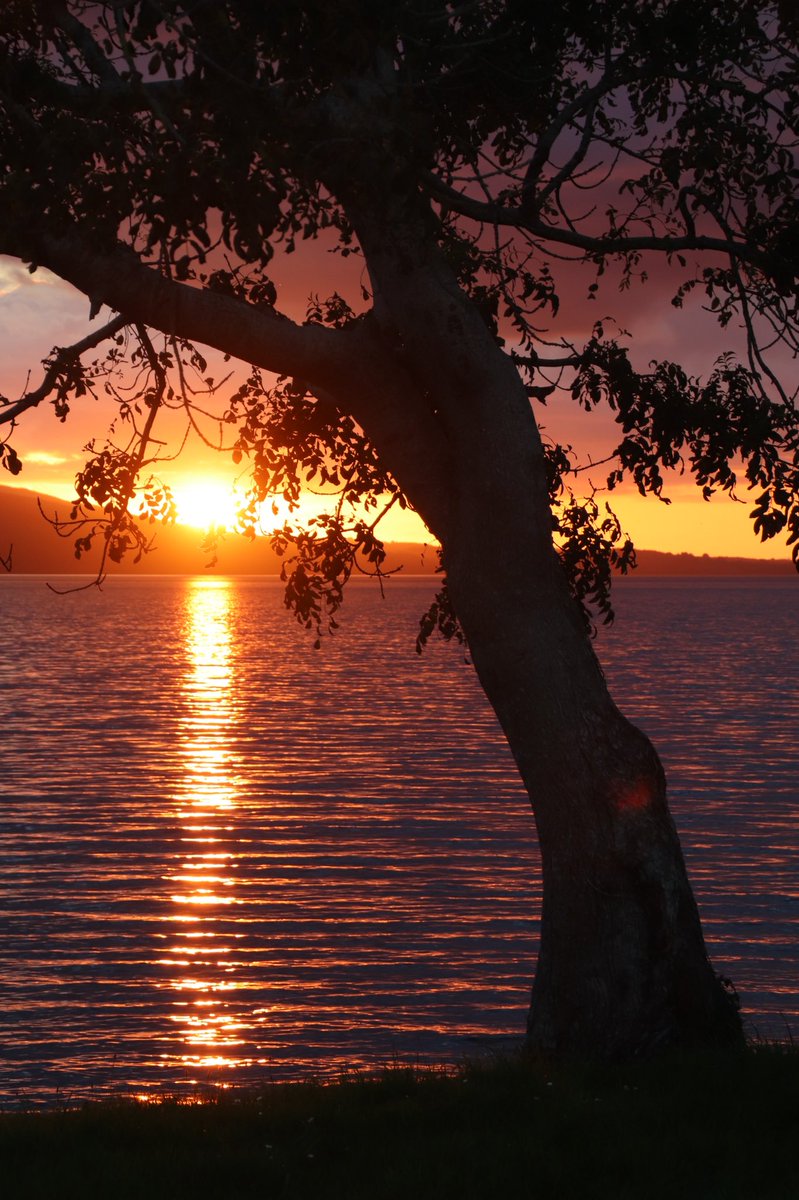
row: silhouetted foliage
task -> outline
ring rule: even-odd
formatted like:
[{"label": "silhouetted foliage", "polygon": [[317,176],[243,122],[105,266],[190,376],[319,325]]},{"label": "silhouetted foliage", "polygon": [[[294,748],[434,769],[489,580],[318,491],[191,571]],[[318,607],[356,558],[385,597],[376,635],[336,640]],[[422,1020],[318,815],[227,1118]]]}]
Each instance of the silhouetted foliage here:
[{"label": "silhouetted foliage", "polygon": [[[238,3],[12,3],[0,15],[0,193],[3,251],[59,268],[98,303],[109,298],[53,256],[51,242],[61,238],[86,259],[129,245],[148,272],[234,299],[277,320],[278,289],[269,274],[273,257],[321,235],[339,255],[361,254],[347,186],[387,187],[419,206],[461,288],[524,376],[534,404],[563,389],[585,408],[610,405],[621,434],[606,486],[630,476],[641,492],[663,497],[664,469],[688,466],[706,496],[744,480],[760,489],[753,516],[763,538],[783,531],[799,556],[796,407],[764,359],[769,342],[797,349],[796,48],[791,6],[660,3],[566,3],[541,10],[514,3],[343,5],[261,6]],[[242,526],[252,531],[260,502],[276,494],[292,506],[309,484],[335,496],[329,519],[308,530],[287,525],[275,541],[287,554],[287,600],[304,623],[320,604],[333,616],[354,562],[380,573],[379,528],[352,515],[363,500],[376,518],[387,502],[409,503],[402,488],[354,415],[312,381],[292,372],[273,384],[258,367],[227,397],[187,338],[168,330],[152,363],[130,324],[103,366],[83,367],[80,347],[52,352],[41,389],[0,408],[6,422],[46,398],[64,421],[73,402],[103,386],[119,403],[118,429],[127,440],[96,449],[77,482],[78,554],[102,527],[112,559],[150,544],[127,505],[143,485],[145,518],[173,515],[167,490],[149,474],[142,485],[131,475],[158,462],[157,446],[135,419],[156,389],[159,406],[182,406],[196,428],[204,399],[234,434],[232,458],[253,473]],[[701,288],[724,329],[734,317],[745,325],[748,363],[725,354],[704,385],[670,362],[637,372],[620,337],[608,338],[600,322],[582,348],[546,332],[559,307],[564,256],[580,256],[597,270],[591,298],[614,261],[624,288],[646,273],[645,258],[660,253],[685,267],[674,303]],[[553,528],[576,598],[610,617],[610,570],[631,567],[635,554],[609,507],[564,481],[581,466],[568,447],[549,446]],[[364,275],[358,312],[340,295],[310,298],[305,326],[374,333],[371,286]],[[108,377],[124,362],[138,371],[137,400],[110,385]],[[1,464],[16,475],[22,467],[11,445],[1,444]],[[199,393],[186,382],[189,366],[198,374]],[[457,628],[451,608],[441,631]]]}]

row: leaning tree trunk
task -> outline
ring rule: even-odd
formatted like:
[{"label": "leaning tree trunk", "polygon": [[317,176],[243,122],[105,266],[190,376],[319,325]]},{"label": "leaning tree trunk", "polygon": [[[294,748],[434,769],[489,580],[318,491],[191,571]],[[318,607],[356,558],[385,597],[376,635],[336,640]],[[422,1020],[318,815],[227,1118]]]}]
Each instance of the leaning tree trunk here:
[{"label": "leaning tree trunk", "polygon": [[[740,1038],[738,1014],[708,961],[698,915],[666,797],[665,775],[650,741],[615,708],[575,608],[546,559],[531,565],[521,589],[503,577],[490,544],[502,534],[485,515],[479,533],[474,527],[463,548],[455,535],[446,551],[450,584],[480,680],[500,719],[532,801],[541,849],[543,884],[540,949],[528,1022],[529,1043],[545,1051],[615,1058],[646,1054],[668,1045],[726,1043]],[[485,573],[493,556],[494,573]]]},{"label": "leaning tree trunk", "polygon": [[543,884],[540,949],[528,1022],[529,1043],[545,1051],[615,1058],[648,1053],[666,1045],[724,1043],[741,1037],[738,1015],[709,962],[675,827],[667,807],[665,775],[650,741],[621,715],[612,700],[580,614],[551,545],[540,450],[528,402],[507,405],[508,390],[516,386],[496,359],[491,382],[483,378],[483,389],[503,393],[505,404],[493,403],[494,425],[463,436],[460,501],[444,541],[444,560],[452,599],[463,626],[480,681],[501,722],[533,805],[541,851]]},{"label": "leaning tree trunk", "polygon": [[[355,195],[352,205],[375,291],[375,312],[385,351],[385,374],[404,373],[410,411],[424,403],[442,433],[445,464],[427,487],[418,466],[406,471],[399,438],[385,439],[386,461],[441,541],[450,593],[482,685],[499,718],[531,799],[541,848],[543,888],[540,947],[528,1024],[529,1043],[547,1052],[615,1058],[644,1054],[675,1044],[718,1044],[741,1039],[738,1013],[709,962],[676,831],[667,806],[664,773],[652,745],[615,707],[553,546],[544,454],[528,397],[516,371],[426,235],[425,220],[388,190],[376,200]],[[367,430],[380,447],[380,420]],[[435,492],[436,514],[426,503]],[[441,507],[442,486],[447,495],[446,512]]]}]

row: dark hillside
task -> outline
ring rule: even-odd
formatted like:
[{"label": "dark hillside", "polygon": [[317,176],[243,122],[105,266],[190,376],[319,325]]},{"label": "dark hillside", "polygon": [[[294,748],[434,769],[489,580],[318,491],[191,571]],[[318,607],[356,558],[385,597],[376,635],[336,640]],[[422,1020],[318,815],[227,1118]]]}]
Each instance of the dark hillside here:
[{"label": "dark hillside", "polygon": [[[154,549],[135,566],[131,560],[119,567],[109,563],[109,573],[164,574],[197,574],[212,571],[221,574],[279,574],[281,562],[265,538],[253,542],[235,533],[226,534],[218,548],[218,561],[214,567],[208,566],[211,555],[202,549],[203,535],[198,529],[186,526],[157,526],[153,527]],[[6,559],[12,546],[11,562],[13,574],[41,573],[46,574],[90,573],[96,568],[96,557],[76,560],[72,540],[59,537],[43,517],[34,492],[0,485],[0,556]],[[789,559],[756,559],[668,553],[639,549],[636,576],[679,576],[792,575],[796,573]],[[411,543],[391,543],[388,568],[401,567],[404,575],[433,574],[438,563],[434,548]],[[63,518],[69,514],[69,503],[50,496],[40,496],[45,514],[57,513]]]}]

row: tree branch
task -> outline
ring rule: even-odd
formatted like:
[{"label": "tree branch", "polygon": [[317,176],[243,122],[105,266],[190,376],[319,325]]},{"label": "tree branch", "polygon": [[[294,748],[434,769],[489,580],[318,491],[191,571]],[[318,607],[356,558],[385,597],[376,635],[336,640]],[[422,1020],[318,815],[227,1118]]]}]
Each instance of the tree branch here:
[{"label": "tree branch", "polygon": [[75,113],[95,115],[116,112],[131,114],[138,112],[156,112],[159,116],[163,105],[178,107],[187,104],[190,97],[190,81],[185,79],[142,81],[131,81],[120,79],[99,85],[73,84],[49,78],[43,84],[43,91],[47,99]]},{"label": "tree branch", "polygon": [[88,27],[60,3],[55,3],[51,0],[49,7],[54,26],[60,29],[80,52],[91,71],[105,83],[114,83],[119,81],[120,77],[116,69],[97,44]]},{"label": "tree branch", "polygon": [[445,525],[447,508],[445,480],[449,452],[443,430],[430,406],[392,354],[373,321],[360,320],[341,330],[314,325],[301,326],[274,310],[255,306],[231,296],[193,287],[165,278],[155,268],[142,264],[134,252],[121,244],[105,255],[76,234],[64,239],[29,232],[23,245],[0,227],[0,252],[27,259],[47,267],[91,298],[93,305],[105,304],[121,313],[119,324],[141,324],[203,344],[276,374],[300,377],[315,394],[329,392],[340,410],[351,414],[385,456],[391,472],[402,477],[409,497],[438,537]]},{"label": "tree branch", "polygon": [[28,231],[8,232],[0,230],[0,252],[44,266],[88,296],[94,309],[104,304],[122,315],[122,324],[138,323],[203,344],[278,374],[299,375],[322,386],[334,383],[353,367],[354,350],[347,332],[313,325],[301,326],[273,309],[253,306],[232,296],[190,286],[164,277],[155,267],[144,265],[132,250],[119,243],[107,253],[99,252],[89,239],[76,234],[64,238]]},{"label": "tree branch", "polygon": [[79,342],[67,347],[58,347],[50,361],[41,385],[36,389],[27,393],[14,402],[10,402],[0,407],[0,424],[13,423],[20,414],[41,404],[53,390],[61,373],[68,364],[78,359],[87,351],[94,348],[124,328],[127,322],[125,317],[116,317],[101,328],[93,332]]},{"label": "tree branch", "polygon": [[594,115],[596,108],[596,102],[592,102],[585,115],[583,131],[578,146],[564,165],[545,185],[537,196],[532,193],[522,201],[526,213],[529,209],[531,215],[537,215],[552,193],[557,193],[564,182],[572,177],[578,166],[583,162],[591,144],[594,133]]},{"label": "tree branch", "polygon": [[546,224],[536,217],[528,217],[522,207],[515,208],[479,200],[464,194],[446,184],[431,172],[427,172],[423,181],[432,195],[446,204],[448,208],[478,222],[522,229],[543,240],[567,245],[593,255],[624,254],[642,251],[654,251],[669,254],[689,251],[705,251],[721,253],[754,266],[771,276],[775,265],[766,254],[744,242],[702,235],[617,237],[585,234],[574,228],[567,229]]},{"label": "tree branch", "polygon": [[[548,160],[550,152],[563,131],[580,111],[586,110],[586,130],[593,127],[593,115],[600,99],[620,86],[621,81],[616,73],[606,73],[596,84],[581,93],[559,111],[538,139],[523,182],[521,211],[527,219],[536,215],[546,197],[561,180],[566,168],[559,172],[554,181],[549,182],[542,197],[536,195],[535,186]],[[587,150],[588,140],[584,130],[581,159]]]}]

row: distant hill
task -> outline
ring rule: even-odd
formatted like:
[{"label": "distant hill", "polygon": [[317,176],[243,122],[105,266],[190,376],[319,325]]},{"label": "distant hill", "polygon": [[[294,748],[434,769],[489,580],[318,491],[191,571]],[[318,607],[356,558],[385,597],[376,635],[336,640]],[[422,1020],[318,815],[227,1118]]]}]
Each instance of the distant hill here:
[{"label": "distant hill", "polygon": [[[48,516],[58,513],[62,519],[69,516],[70,502],[21,489],[0,486],[0,557],[6,559],[11,549],[12,574],[91,574],[97,567],[97,553],[75,559],[74,539],[60,537],[42,515],[38,501]],[[213,567],[208,566],[211,555],[201,547],[205,536],[196,528],[178,525],[170,526],[153,525],[154,548],[136,565],[130,560],[119,565],[108,563],[108,573],[159,574],[280,574],[281,561],[266,538],[250,540],[236,533],[226,533],[217,548],[217,564]],[[393,543],[387,568],[402,567],[404,574],[433,574],[438,563],[434,548],[408,543]]]},{"label": "distant hill", "polygon": [[731,576],[748,575],[767,576],[796,575],[796,570],[790,559],[758,559],[702,555],[698,556],[685,553],[674,554],[652,550],[638,550],[636,576],[674,576],[678,575],[701,576]]},{"label": "distant hill", "polygon": [[[96,569],[96,556],[76,560],[72,540],[59,537],[42,516],[37,500],[48,515],[58,512],[63,518],[69,514],[69,502],[21,489],[0,486],[0,557],[7,559],[10,547],[13,574],[87,574]],[[209,568],[209,554],[202,549],[203,535],[197,528],[154,526],[155,547],[137,566],[128,561],[120,566],[109,564],[109,573],[164,574],[279,574],[281,561],[264,537],[253,542],[237,534],[226,534],[218,549],[218,562]],[[673,576],[796,575],[790,559],[756,559],[668,553],[652,550],[639,550],[637,576]],[[389,543],[388,569],[401,567],[404,574],[433,574],[437,565],[437,556],[433,547],[409,543]]]}]

